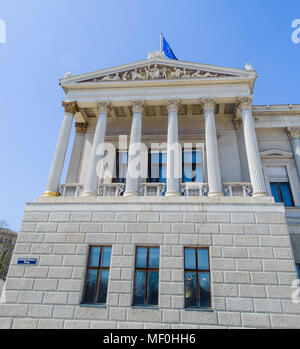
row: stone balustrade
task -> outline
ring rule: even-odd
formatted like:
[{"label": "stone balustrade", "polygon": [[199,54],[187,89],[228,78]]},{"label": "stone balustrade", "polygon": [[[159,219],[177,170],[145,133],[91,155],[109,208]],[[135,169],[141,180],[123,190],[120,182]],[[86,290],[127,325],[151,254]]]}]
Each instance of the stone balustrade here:
[{"label": "stone balustrade", "polygon": [[[252,196],[252,187],[250,183],[246,182],[224,182],[222,185],[224,196],[231,197],[248,197]],[[181,196],[200,196],[198,197],[208,196],[208,183],[192,182],[181,183]],[[158,183],[146,182],[144,183],[140,183],[138,189],[138,196],[142,196],[146,197],[151,196],[164,196],[166,188],[166,183]],[[105,183],[98,186],[97,196],[106,197],[121,197],[125,192],[125,183]],[[79,197],[83,191],[84,185],[80,184],[65,184],[60,186],[60,195],[66,197]]]}]

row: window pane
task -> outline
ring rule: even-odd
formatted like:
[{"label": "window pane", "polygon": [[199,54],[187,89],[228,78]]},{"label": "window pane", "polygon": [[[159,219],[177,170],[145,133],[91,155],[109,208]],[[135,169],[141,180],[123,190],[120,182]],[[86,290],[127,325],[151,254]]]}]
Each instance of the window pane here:
[{"label": "window pane", "polygon": [[187,307],[190,307],[197,306],[197,295],[196,276],[196,272],[185,272],[185,303]]},{"label": "window pane", "polygon": [[160,161],[161,164],[166,164],[167,162],[167,153],[166,152],[162,152],[160,156],[161,160]]},{"label": "window pane", "polygon": [[200,307],[210,307],[211,305],[210,285],[210,278],[209,273],[199,273],[198,278],[199,276],[199,280],[200,298]]},{"label": "window pane", "polygon": [[97,270],[88,270],[87,275],[86,282],[85,295],[84,302],[89,303],[94,303],[94,299],[96,286],[97,278]]},{"label": "window pane", "polygon": [[185,269],[196,269],[196,262],[195,249],[193,248],[185,248]]},{"label": "window pane", "polygon": [[162,167],[160,167],[159,180],[159,182],[163,183],[166,182],[166,167],[164,166]]},{"label": "window pane", "polygon": [[300,279],[300,265],[298,264],[297,263],[296,268],[298,276],[298,279]]},{"label": "window pane", "polygon": [[285,206],[293,206],[293,202],[292,197],[290,190],[289,185],[288,183],[280,183],[281,194],[283,199],[283,201]]},{"label": "window pane", "polygon": [[128,153],[126,152],[119,152],[119,163],[122,164],[127,164],[128,162]]},{"label": "window pane", "polygon": [[202,151],[200,150],[198,151],[196,151],[196,163],[201,164],[203,162],[202,157]]},{"label": "window pane", "polygon": [[197,182],[203,182],[203,177],[202,168],[199,164],[194,171],[195,177],[194,181]]},{"label": "window pane", "polygon": [[148,305],[158,305],[158,272],[149,272],[148,285]]},{"label": "window pane", "polygon": [[134,297],[134,301],[136,305],[140,304],[143,305],[145,304],[146,284],[146,272],[142,271],[136,271],[135,280]]},{"label": "window pane", "polygon": [[109,270],[101,270],[100,281],[98,297],[97,303],[106,303],[107,291],[108,286]]},{"label": "window pane", "polygon": [[90,254],[89,267],[98,267],[99,263],[100,253],[100,247],[91,247]]},{"label": "window pane", "polygon": [[278,184],[276,183],[270,183],[271,191],[272,195],[274,198],[275,202],[281,202],[280,194],[279,193]]},{"label": "window pane", "polygon": [[183,154],[183,158],[184,164],[189,164],[187,163],[191,164],[193,161],[193,152],[191,151],[184,151]]},{"label": "window pane", "polygon": [[149,251],[149,268],[159,268],[159,248],[150,248]]},{"label": "window pane", "polygon": [[151,179],[158,179],[159,177],[159,167],[155,165],[156,166],[152,166],[151,169]]},{"label": "window pane", "polygon": [[152,152],[151,155],[151,163],[154,164],[158,164],[159,162],[159,153],[157,152]]},{"label": "window pane", "polygon": [[111,247],[103,247],[102,250],[102,257],[101,266],[104,267],[109,267],[110,265],[111,249]]},{"label": "window pane", "polygon": [[183,180],[185,182],[192,182],[194,174],[193,175],[192,167],[190,166],[185,165],[184,167]]},{"label": "window pane", "polygon": [[202,270],[203,269],[208,270],[209,268],[208,250],[206,249],[198,249],[198,269]]},{"label": "window pane", "polygon": [[147,266],[147,248],[138,247],[137,250],[136,263],[136,267],[141,268],[146,268]]}]

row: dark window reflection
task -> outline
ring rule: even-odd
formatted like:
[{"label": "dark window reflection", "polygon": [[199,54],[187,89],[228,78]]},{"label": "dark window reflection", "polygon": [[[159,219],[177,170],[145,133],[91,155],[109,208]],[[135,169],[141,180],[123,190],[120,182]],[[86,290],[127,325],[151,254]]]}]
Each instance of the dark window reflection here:
[{"label": "dark window reflection", "polygon": [[158,282],[159,274],[158,270],[159,266],[159,248],[155,247],[137,247],[136,250],[135,280],[134,286],[133,305],[158,305]]},{"label": "dark window reflection", "polygon": [[211,301],[209,263],[209,256],[207,248],[185,248],[185,307],[200,307],[207,308],[211,307]]},{"label": "dark window reflection", "polygon": [[110,261],[111,257],[111,246],[91,246],[89,254],[85,286],[83,301],[83,303],[88,303],[105,304],[106,302],[108,284],[109,274]]}]

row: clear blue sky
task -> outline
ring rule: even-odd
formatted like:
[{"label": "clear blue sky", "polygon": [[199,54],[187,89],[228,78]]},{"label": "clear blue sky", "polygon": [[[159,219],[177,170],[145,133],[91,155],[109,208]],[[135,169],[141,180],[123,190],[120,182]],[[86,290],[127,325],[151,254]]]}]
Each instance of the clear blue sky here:
[{"label": "clear blue sky", "polygon": [[177,57],[182,60],[239,68],[244,68],[245,62],[250,62],[259,74],[255,87],[254,104],[281,104],[300,103],[299,87],[300,53],[300,44],[293,44],[291,23],[296,18],[300,18],[300,0],[254,0],[248,1],[228,0],[86,0],[0,0],[0,18],[7,23],[7,44],[0,44],[0,99],[1,135],[0,139],[1,165],[0,184],[1,188],[0,219],[5,219],[11,228],[18,231],[22,218],[25,203],[34,201],[44,190],[63,115],[61,103],[64,98],[63,90],[57,84],[66,71],[78,74],[139,60],[146,58],[149,52],[159,48],[159,33],[163,32]]}]

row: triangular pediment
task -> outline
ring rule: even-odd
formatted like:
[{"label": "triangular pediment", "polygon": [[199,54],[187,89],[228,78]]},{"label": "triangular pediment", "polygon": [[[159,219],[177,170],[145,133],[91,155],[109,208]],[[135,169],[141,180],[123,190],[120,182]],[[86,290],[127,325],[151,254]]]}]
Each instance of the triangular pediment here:
[{"label": "triangular pediment", "polygon": [[105,83],[112,82],[144,81],[173,80],[197,80],[220,79],[234,79],[238,78],[251,79],[255,80],[256,76],[256,72],[251,70],[228,68],[203,64],[168,59],[159,57],[149,59],[128,64],[107,69],[100,70],[95,72],[68,77],[61,80],[61,85],[63,86],[77,84]]},{"label": "triangular pediment", "polygon": [[293,154],[292,152],[283,151],[278,149],[274,149],[274,148],[269,150],[261,152],[260,153],[261,158],[290,158],[294,155]]}]

